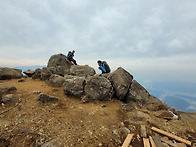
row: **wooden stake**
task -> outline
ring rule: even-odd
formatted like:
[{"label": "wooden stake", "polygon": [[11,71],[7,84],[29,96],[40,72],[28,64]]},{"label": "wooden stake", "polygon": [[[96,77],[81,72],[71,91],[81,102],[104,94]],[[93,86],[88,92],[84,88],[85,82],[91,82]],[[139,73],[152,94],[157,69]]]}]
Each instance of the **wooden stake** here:
[{"label": "wooden stake", "polygon": [[140,134],[141,137],[143,138],[147,138],[146,128],[145,125],[141,125]]},{"label": "wooden stake", "polygon": [[150,147],[149,139],[145,138],[143,138],[143,141],[144,147]]},{"label": "wooden stake", "polygon": [[133,134],[128,134],[122,146],[123,147],[128,147],[130,144],[133,137]]},{"label": "wooden stake", "polygon": [[149,139],[152,147],[157,147],[154,141],[150,135],[149,138]]},{"label": "wooden stake", "polygon": [[191,141],[186,140],[177,136],[167,132],[154,127],[151,128],[151,129],[156,132],[166,136],[177,141],[184,143],[189,146],[191,146]]}]

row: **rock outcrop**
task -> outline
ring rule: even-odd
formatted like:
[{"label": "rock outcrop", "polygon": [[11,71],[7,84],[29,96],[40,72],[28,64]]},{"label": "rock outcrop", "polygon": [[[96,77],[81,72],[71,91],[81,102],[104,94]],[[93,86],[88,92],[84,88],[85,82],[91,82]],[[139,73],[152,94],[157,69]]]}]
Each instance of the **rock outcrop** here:
[{"label": "rock outcrop", "polygon": [[60,87],[64,85],[62,84],[66,81],[65,80],[62,76],[54,74],[52,74],[47,82],[48,84],[55,87]]},{"label": "rock outcrop", "polygon": [[107,78],[99,76],[92,76],[94,77],[87,78],[86,82],[85,91],[85,95],[91,99],[94,100],[110,100],[112,98],[113,94],[114,93],[113,88],[111,83]]},{"label": "rock outcrop", "polygon": [[80,98],[82,95],[83,97],[84,91],[85,78],[84,77],[80,77],[72,76],[72,79],[69,75],[69,78],[65,78],[64,86],[63,87],[65,94],[70,95],[72,95]]},{"label": "rock outcrop", "polygon": [[39,68],[38,67],[35,71],[35,72],[32,76],[33,79],[41,79],[41,69]]},{"label": "rock outcrop", "polygon": [[125,98],[125,97],[129,91],[129,89],[133,79],[133,76],[121,67],[120,67],[112,73],[108,75],[108,78],[111,82],[114,88],[115,92],[115,96],[120,100],[124,100]]},{"label": "rock outcrop", "polygon": [[161,103],[161,100],[158,99],[150,95],[148,91],[141,85],[135,80],[134,79],[130,87],[129,92],[126,98],[127,103],[128,102],[132,101],[137,102],[144,104],[150,104],[157,103]]},{"label": "rock outcrop", "polygon": [[0,68],[0,80],[13,79],[17,79],[22,77],[23,76],[21,72],[23,71],[19,69],[7,68]]},{"label": "rock outcrop", "polygon": [[41,71],[41,80],[48,80],[52,74],[52,73],[51,69],[47,67],[43,67]]},{"label": "rock outcrop", "polygon": [[[160,100],[150,95],[147,90],[143,87],[135,80],[133,80],[133,76],[131,74],[121,67],[120,67],[111,73],[103,74],[96,75],[95,69],[87,65],[74,65],[69,61],[65,55],[61,54],[57,54],[51,56],[48,62],[47,67],[39,68],[32,72],[28,71],[23,72],[34,79],[39,79],[44,80],[50,85],[55,87],[59,87],[63,86],[64,93],[67,95],[71,95],[82,99],[85,97],[91,100],[110,100],[111,98],[115,98],[128,103],[134,102],[138,102],[142,104],[146,104],[161,103]],[[5,68],[1,68],[0,79],[13,78],[21,78],[22,75],[20,70]],[[130,105],[126,105],[126,110],[134,108],[134,106]],[[42,100],[43,93],[40,98]]]},{"label": "rock outcrop", "polygon": [[71,66],[70,70],[70,74],[76,76],[81,76],[79,77],[83,76],[81,77],[94,76],[95,74],[95,70],[91,67],[87,65],[82,66],[84,65],[73,65],[75,66]]},{"label": "rock outcrop", "polygon": [[70,67],[71,69],[72,64],[67,58],[65,55],[61,54],[57,54],[52,56],[51,56],[48,62],[47,67],[51,69],[52,73],[55,74],[63,76],[66,74],[68,74],[70,71]]}]

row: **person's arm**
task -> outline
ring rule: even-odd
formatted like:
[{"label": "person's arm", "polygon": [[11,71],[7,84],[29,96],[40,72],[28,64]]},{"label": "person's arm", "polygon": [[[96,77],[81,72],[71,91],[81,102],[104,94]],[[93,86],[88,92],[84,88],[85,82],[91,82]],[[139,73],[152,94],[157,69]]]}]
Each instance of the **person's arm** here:
[{"label": "person's arm", "polygon": [[100,64],[100,68],[103,73],[107,72],[106,71],[106,69],[101,65]]}]

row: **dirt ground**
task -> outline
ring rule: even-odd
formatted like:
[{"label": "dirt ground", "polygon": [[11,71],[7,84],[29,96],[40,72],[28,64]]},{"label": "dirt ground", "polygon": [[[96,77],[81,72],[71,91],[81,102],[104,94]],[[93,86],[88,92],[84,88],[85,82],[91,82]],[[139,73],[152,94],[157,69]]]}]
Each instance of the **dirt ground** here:
[{"label": "dirt ground", "polygon": [[[0,81],[0,88],[15,86],[18,89],[9,93],[17,94],[17,101],[6,104],[1,104],[0,109],[0,146],[9,146],[13,147],[28,146],[34,147],[35,146],[40,146],[46,142],[53,141],[58,146],[91,147],[95,147],[99,146],[104,147],[110,147],[121,146],[125,139],[128,133],[133,133],[134,135],[131,145],[135,147],[139,147],[143,146],[142,140],[140,136],[140,125],[145,125],[147,130],[147,135],[152,135],[157,134],[150,130],[153,126],[161,129],[193,142],[193,145],[196,141],[196,113],[192,113],[176,112],[176,114],[180,116],[180,120],[168,120],[163,118],[169,117],[170,113],[165,110],[159,110],[153,109],[157,106],[135,106],[131,111],[126,111],[122,108],[126,105],[118,100],[113,99],[112,101],[102,102],[99,101],[83,103],[80,99],[72,97],[68,97],[64,94],[62,86],[57,88],[47,85],[45,81],[35,80],[27,77],[24,82],[18,82],[18,79]],[[56,102],[41,103],[37,100],[40,92],[60,99]]]}]

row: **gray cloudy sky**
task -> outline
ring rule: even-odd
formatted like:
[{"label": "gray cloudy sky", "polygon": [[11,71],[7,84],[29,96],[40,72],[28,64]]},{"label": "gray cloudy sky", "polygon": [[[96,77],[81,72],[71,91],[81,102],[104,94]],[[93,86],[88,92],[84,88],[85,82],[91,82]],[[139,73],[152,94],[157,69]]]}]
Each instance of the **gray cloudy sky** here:
[{"label": "gray cloudy sky", "polygon": [[166,80],[189,81],[196,82],[196,0],[68,0],[43,0],[39,1],[31,0],[0,0],[0,66],[42,65],[46,65],[51,55],[61,53],[66,54],[70,50],[75,49],[76,53],[75,57],[79,64],[87,64],[97,69],[96,61],[100,59],[108,61],[113,71],[120,66],[124,67],[127,70],[136,78],[150,80]]}]

